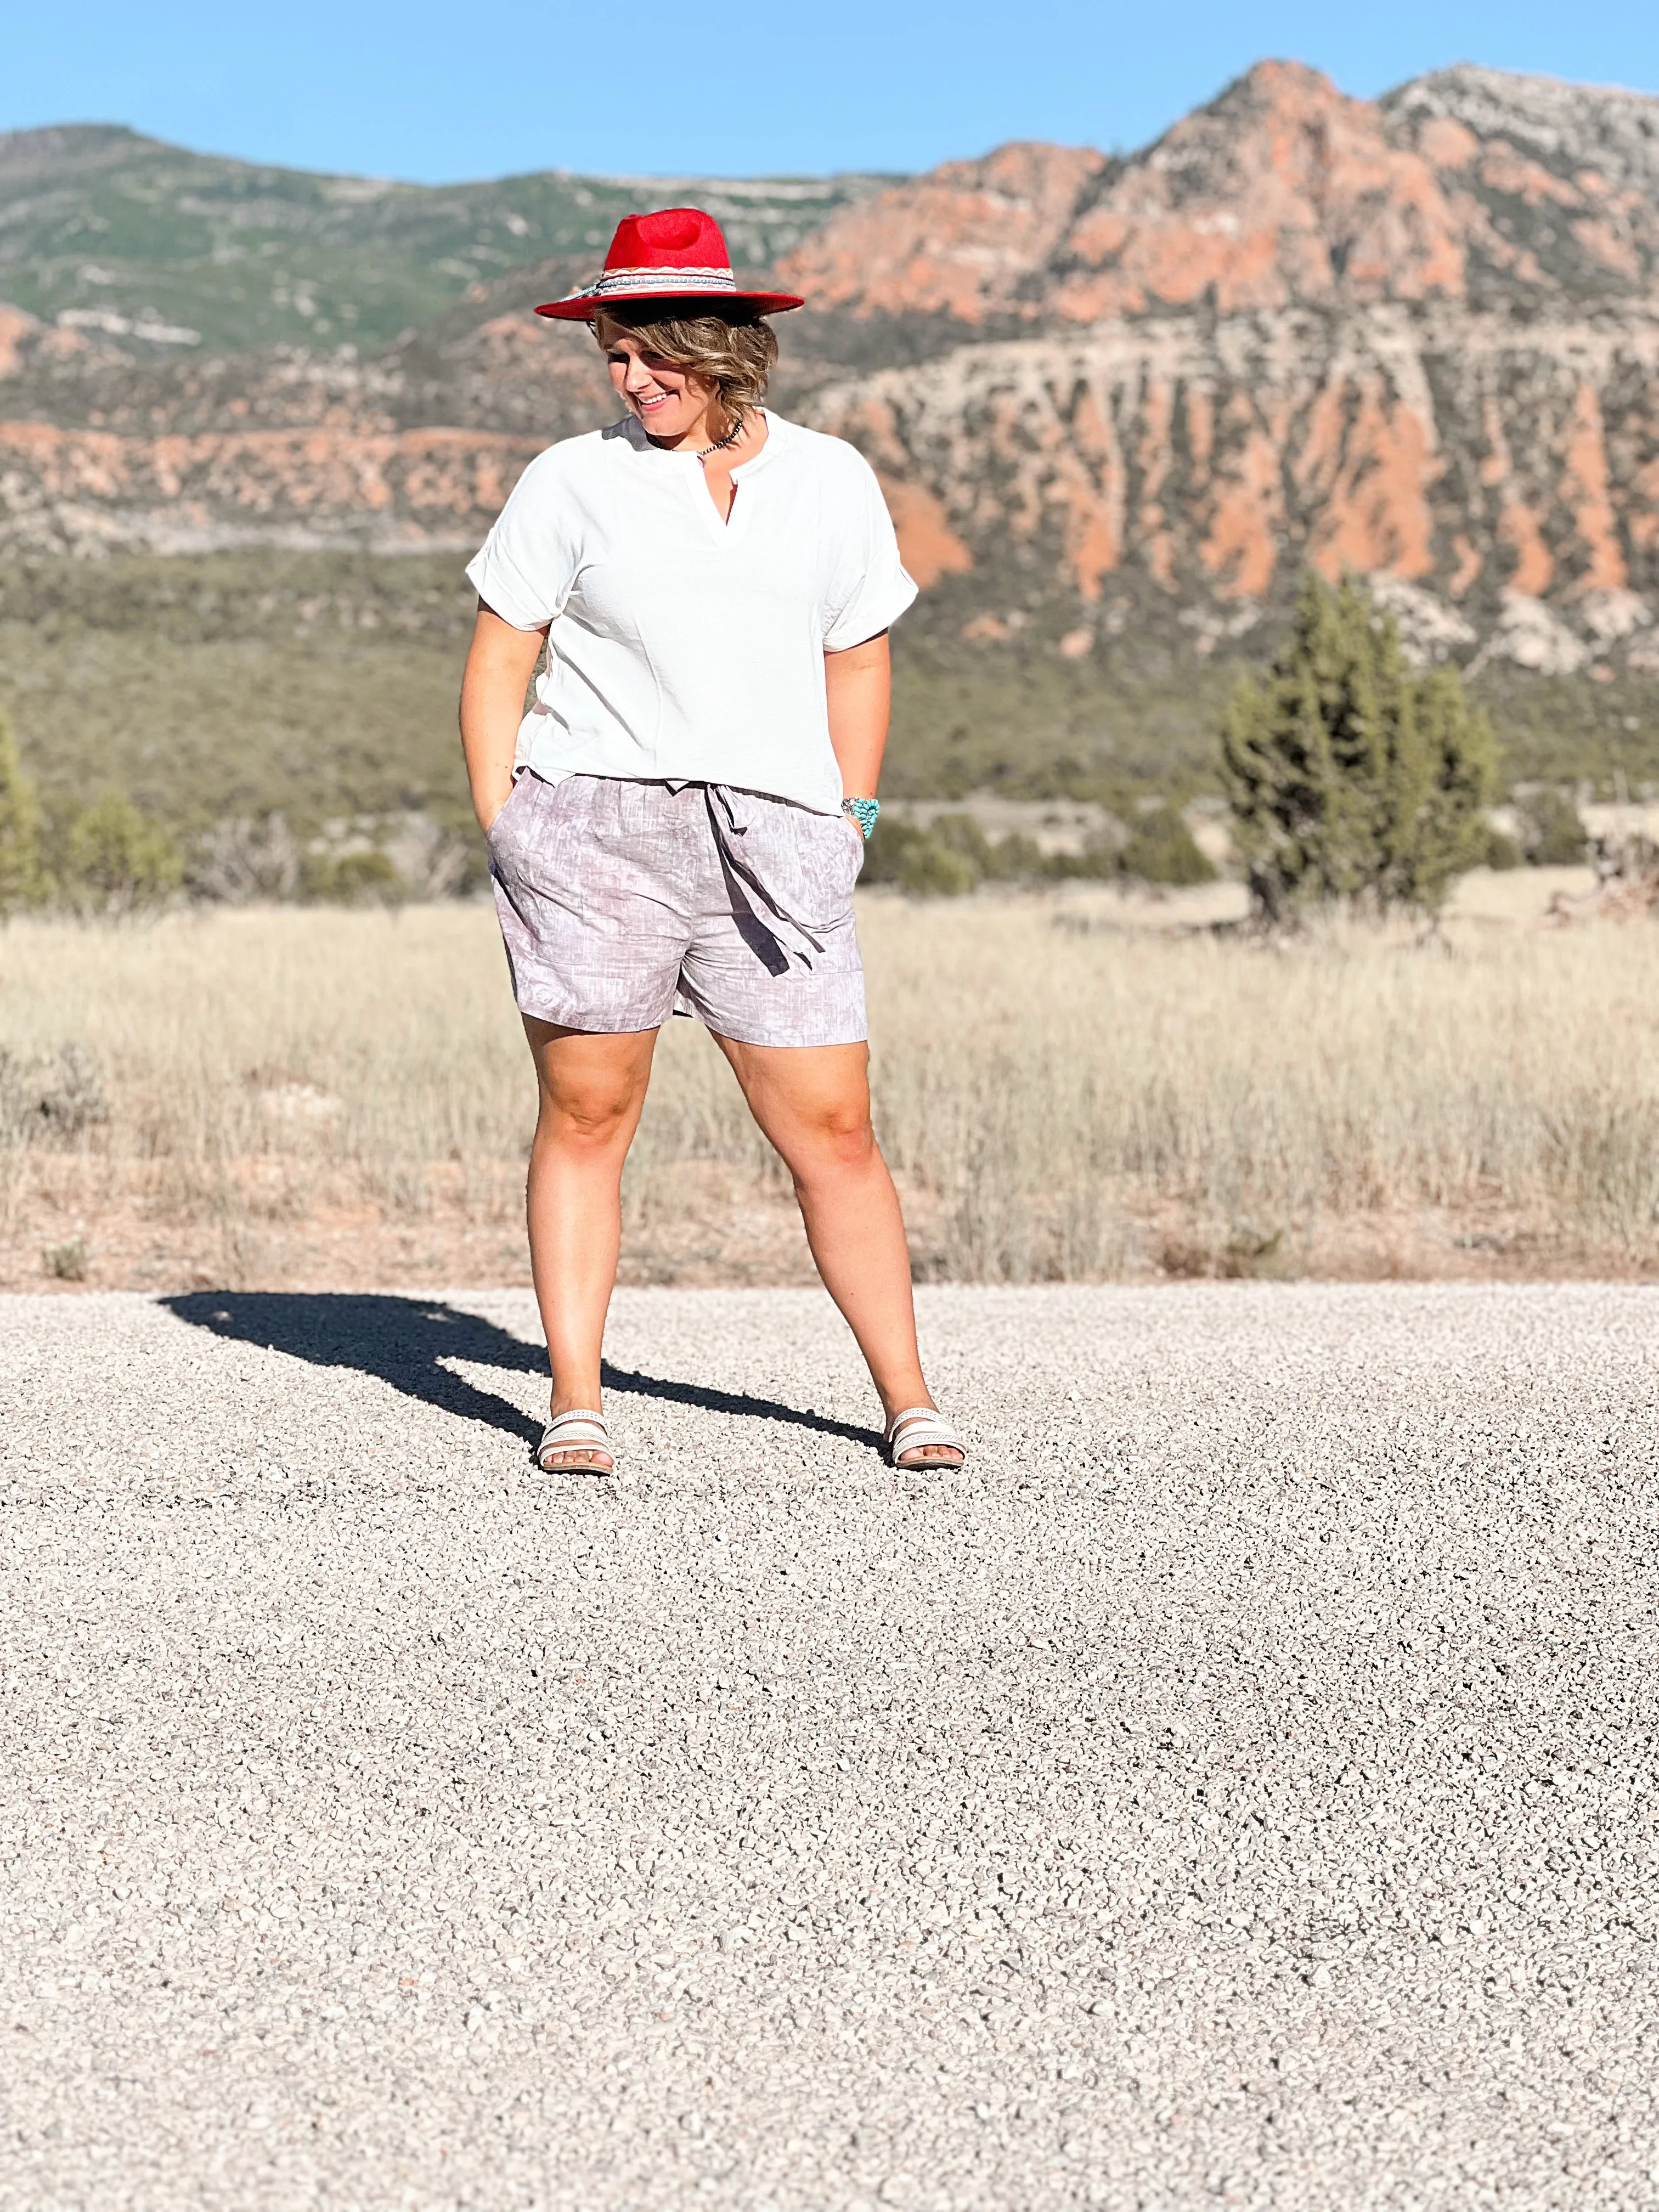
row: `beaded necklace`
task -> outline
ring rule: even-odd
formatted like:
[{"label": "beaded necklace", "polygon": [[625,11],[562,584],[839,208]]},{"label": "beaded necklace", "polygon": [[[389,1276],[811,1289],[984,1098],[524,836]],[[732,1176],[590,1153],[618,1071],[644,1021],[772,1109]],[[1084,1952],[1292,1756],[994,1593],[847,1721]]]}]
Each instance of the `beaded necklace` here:
[{"label": "beaded necklace", "polygon": [[[744,424],[740,417],[725,435],[696,453],[693,458],[701,463],[714,453],[734,445],[742,438]],[[661,441],[653,439],[652,443],[659,445]]]},{"label": "beaded necklace", "polygon": [[739,416],[727,434],[696,454],[695,458],[701,463],[714,453],[735,444],[743,436],[744,421]]}]

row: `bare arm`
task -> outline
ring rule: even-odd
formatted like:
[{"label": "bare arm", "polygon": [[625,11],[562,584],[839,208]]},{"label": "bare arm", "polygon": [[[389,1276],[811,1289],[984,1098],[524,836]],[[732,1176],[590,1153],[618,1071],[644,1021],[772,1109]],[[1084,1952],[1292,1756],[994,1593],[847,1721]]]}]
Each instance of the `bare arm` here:
[{"label": "bare arm", "polygon": [[875,797],[887,738],[890,703],[890,663],[888,636],[884,632],[854,647],[824,653],[827,702],[831,745],[841,773],[844,797]]},{"label": "bare arm", "polygon": [[525,631],[506,623],[481,601],[463,679],[459,711],[462,743],[474,810],[486,834],[511,791],[517,735],[524,714],[526,692],[545,639],[546,630]]}]

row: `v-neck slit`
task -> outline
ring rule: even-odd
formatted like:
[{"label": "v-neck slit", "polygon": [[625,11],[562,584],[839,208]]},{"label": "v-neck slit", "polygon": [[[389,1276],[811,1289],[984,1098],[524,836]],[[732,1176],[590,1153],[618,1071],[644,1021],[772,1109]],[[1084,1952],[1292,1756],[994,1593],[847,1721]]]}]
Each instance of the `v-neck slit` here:
[{"label": "v-neck slit", "polygon": [[[772,450],[777,429],[774,420],[765,409],[759,410],[767,422],[767,438],[757,453],[735,465],[730,472],[732,497],[730,508],[723,516],[710,489],[702,462],[690,455],[684,457],[696,471],[695,495],[711,520],[721,545],[732,544],[738,495],[744,490],[743,480],[750,471],[760,467]],[[748,506],[752,502],[752,494],[745,501],[745,528]]]},{"label": "v-neck slit", "polygon": [[737,483],[735,475],[729,478],[732,495],[731,501],[725,514],[721,514],[718,504],[709,487],[706,474],[699,469],[703,477],[702,495],[714,512],[723,534],[729,531],[738,491],[741,488]]}]

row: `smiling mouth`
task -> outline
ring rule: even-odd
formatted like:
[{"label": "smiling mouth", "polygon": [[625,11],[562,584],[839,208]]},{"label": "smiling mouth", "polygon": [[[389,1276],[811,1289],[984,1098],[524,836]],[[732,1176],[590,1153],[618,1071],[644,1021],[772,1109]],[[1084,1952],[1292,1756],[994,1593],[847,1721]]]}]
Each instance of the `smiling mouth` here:
[{"label": "smiling mouth", "polygon": [[659,394],[649,397],[636,397],[635,404],[641,412],[658,408],[668,403],[669,394]]}]

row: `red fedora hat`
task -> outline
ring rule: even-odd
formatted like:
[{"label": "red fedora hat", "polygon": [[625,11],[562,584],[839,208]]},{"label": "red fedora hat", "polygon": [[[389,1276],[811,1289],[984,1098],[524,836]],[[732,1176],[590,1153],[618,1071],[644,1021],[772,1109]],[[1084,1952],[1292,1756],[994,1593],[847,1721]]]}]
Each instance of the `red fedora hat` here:
[{"label": "red fedora hat", "polygon": [[625,216],[617,228],[599,277],[561,300],[537,307],[535,313],[551,319],[592,321],[603,306],[674,304],[684,308],[740,306],[756,313],[772,313],[803,306],[802,297],[781,293],[739,291],[726,242],[718,224],[704,211],[691,208],[676,208]]}]

